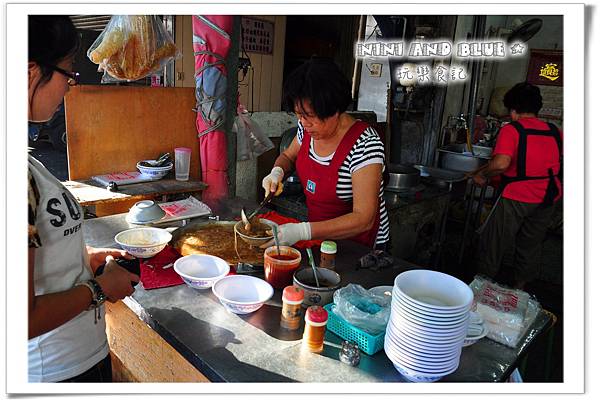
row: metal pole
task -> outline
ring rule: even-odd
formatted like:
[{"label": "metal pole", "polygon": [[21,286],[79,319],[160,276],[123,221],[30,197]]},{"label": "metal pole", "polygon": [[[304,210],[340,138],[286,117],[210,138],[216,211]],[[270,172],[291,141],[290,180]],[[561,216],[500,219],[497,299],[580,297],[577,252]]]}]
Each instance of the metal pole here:
[{"label": "metal pole", "polygon": [[[361,77],[361,73],[362,63],[361,58],[355,58],[353,75],[352,84],[352,90],[351,94],[353,102],[358,100],[358,89]],[[361,14],[359,21],[357,41],[362,41],[364,40],[366,25],[366,16]]]},{"label": "metal pole", "polygon": [[464,253],[465,245],[468,233],[472,211],[473,198],[474,198],[475,185],[473,183],[470,179],[471,186],[468,204],[467,209],[465,212],[465,223],[460,250],[459,252],[458,265],[462,264],[463,257]]},{"label": "metal pole", "polygon": [[[470,143],[474,144],[474,124],[477,102],[477,98],[480,79],[482,63],[479,59],[473,60],[473,66],[471,78],[471,84],[469,94],[469,108],[467,116],[469,132],[468,132],[471,137]],[[482,39],[485,27],[486,16],[475,16],[474,40]]]}]

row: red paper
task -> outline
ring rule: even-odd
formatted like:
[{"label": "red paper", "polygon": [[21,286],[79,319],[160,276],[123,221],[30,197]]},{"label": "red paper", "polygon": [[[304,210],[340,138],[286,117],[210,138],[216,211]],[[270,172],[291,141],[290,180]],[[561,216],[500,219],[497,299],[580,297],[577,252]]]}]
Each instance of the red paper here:
[{"label": "red paper", "polygon": [[[290,217],[284,216],[274,211],[270,211],[263,214],[258,215],[258,217],[270,220],[280,225],[290,223],[299,223],[300,221],[296,219]],[[307,241],[299,241],[292,246],[303,249],[310,248],[321,245],[322,240],[311,240]]]},{"label": "red paper", "polygon": [[[145,290],[179,285],[184,283],[180,276],[175,271],[173,266],[163,270],[163,266],[174,262],[182,256],[171,246],[167,245],[164,249],[152,258],[140,260],[140,279]],[[154,267],[150,269],[149,265]]]}]

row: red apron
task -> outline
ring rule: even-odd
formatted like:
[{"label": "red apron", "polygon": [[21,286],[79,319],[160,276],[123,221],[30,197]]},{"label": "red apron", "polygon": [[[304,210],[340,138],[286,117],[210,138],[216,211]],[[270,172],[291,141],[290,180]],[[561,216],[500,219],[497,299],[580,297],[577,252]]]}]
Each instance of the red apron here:
[{"label": "red apron", "polygon": [[[305,129],[301,146],[296,161],[296,170],[303,187],[307,205],[309,221],[315,222],[333,219],[352,212],[354,202],[341,200],[337,195],[336,189],[339,170],[350,151],[360,136],[368,126],[366,122],[356,121],[347,132],[339,144],[331,161],[328,166],[322,165],[309,158],[309,153],[311,137]],[[365,231],[350,239],[373,249],[379,228],[380,217],[379,212],[379,203],[375,221],[371,229]]]}]

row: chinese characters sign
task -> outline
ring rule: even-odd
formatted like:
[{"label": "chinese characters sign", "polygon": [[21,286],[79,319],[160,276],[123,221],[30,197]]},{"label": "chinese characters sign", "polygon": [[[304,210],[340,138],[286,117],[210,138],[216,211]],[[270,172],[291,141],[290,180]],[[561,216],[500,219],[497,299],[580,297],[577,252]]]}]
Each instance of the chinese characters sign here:
[{"label": "chinese characters sign", "polygon": [[563,78],[563,56],[562,51],[532,50],[528,69],[527,80],[530,83],[536,85],[562,86]]}]

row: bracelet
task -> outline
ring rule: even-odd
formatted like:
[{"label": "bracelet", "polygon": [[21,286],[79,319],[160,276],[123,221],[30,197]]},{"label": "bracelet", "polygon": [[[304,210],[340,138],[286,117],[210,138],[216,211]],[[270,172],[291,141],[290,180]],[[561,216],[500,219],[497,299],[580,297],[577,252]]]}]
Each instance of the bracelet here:
[{"label": "bracelet", "polygon": [[86,310],[95,310],[94,316],[95,320],[94,323],[97,324],[97,322],[101,317],[100,311],[98,308],[104,303],[107,298],[98,282],[94,279],[91,279],[84,282],[77,283],[75,286],[85,286],[91,291],[92,295],[92,300],[90,305]]},{"label": "bracelet", "polygon": [[84,286],[88,288],[91,292],[92,298],[91,302],[87,309],[87,310],[91,310],[95,308],[95,292],[94,288],[89,282],[85,281],[86,282],[81,282],[76,284],[75,286]]}]

